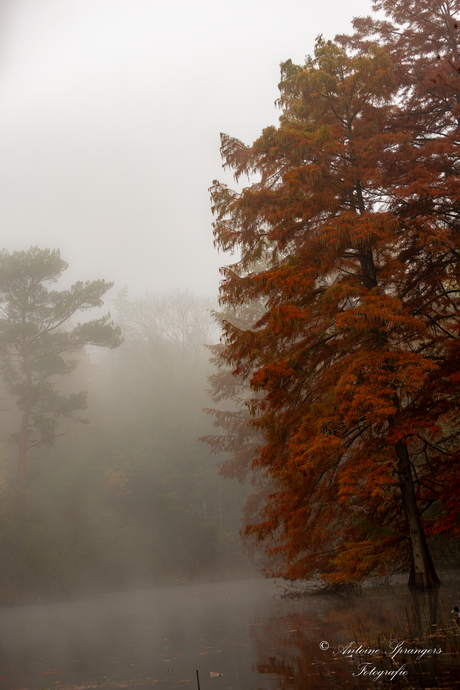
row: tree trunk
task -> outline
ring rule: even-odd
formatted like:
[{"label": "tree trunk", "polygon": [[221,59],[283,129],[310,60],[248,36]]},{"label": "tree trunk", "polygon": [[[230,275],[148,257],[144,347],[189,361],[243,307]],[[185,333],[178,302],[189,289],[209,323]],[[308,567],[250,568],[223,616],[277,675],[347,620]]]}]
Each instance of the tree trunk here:
[{"label": "tree trunk", "polygon": [[439,587],[440,581],[436,573],[424,535],[418,512],[408,452],[405,442],[396,443],[395,449],[398,462],[397,471],[401,492],[403,508],[407,519],[409,530],[411,565],[408,587],[430,588]]},{"label": "tree trunk", "polygon": [[[24,524],[26,491],[25,473],[26,457],[30,416],[31,415],[33,400],[33,385],[32,374],[29,357],[29,352],[27,340],[25,338],[22,343],[21,352],[26,378],[26,386],[27,394],[21,424],[19,439],[18,466],[18,495],[19,501],[18,508],[19,532],[22,536]],[[26,318],[23,312],[23,321]]]},{"label": "tree trunk", "polygon": [[19,532],[22,532],[25,515],[25,503],[26,493],[25,470],[27,446],[27,440],[29,423],[31,408],[31,403],[27,401],[21,422],[21,426],[19,440],[18,465],[18,520]]}]

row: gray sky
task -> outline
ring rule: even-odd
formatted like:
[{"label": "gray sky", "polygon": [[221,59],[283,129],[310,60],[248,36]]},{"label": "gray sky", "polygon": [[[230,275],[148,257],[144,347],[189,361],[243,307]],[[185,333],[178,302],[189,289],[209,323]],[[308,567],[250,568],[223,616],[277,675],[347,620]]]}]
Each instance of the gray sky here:
[{"label": "gray sky", "polygon": [[62,257],[70,263],[69,280],[104,278],[115,282],[114,293],[126,283],[133,297],[147,290],[186,288],[198,293],[216,295],[218,287],[218,267],[232,260],[214,250],[208,189],[215,178],[231,182],[231,175],[221,170],[219,133],[223,131],[250,144],[268,124],[276,124],[280,113],[275,107],[280,62],[289,58],[300,64],[313,49],[315,37],[321,32],[327,38],[350,30],[353,16],[370,14],[371,0],[300,0],[234,0],[228,3],[206,0],[163,2],[156,0],[0,0],[0,218],[3,238],[0,244],[8,250],[27,249],[32,245],[60,249]]}]

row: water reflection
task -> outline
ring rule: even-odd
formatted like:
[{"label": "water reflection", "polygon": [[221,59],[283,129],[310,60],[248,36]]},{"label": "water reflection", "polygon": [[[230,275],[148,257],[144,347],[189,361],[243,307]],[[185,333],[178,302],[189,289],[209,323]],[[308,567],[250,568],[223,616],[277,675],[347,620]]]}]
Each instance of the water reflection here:
[{"label": "water reflection", "polygon": [[[252,690],[258,687],[258,673],[253,668],[255,658],[248,631],[258,615],[271,616],[280,603],[272,599],[273,585],[266,581],[248,581],[105,595],[77,602],[5,608],[0,611],[0,688],[7,690],[37,690],[55,688],[70,690],[87,690],[99,688],[153,687],[157,690],[181,689],[187,686],[196,689],[196,667],[200,673],[201,690],[213,689]],[[269,681],[260,688],[269,690]],[[219,672],[223,676],[210,676]]]},{"label": "water reflection", "polygon": [[338,688],[460,688],[460,640],[459,629],[451,614],[452,600],[456,590],[411,591],[404,587],[381,590],[366,590],[360,598],[318,598],[314,606],[308,600],[291,605],[291,609],[280,614],[265,624],[263,628],[252,632],[252,640],[258,655],[257,668],[259,673],[273,678],[272,690],[326,690]]},{"label": "water reflection", "polygon": [[166,690],[197,687],[195,668],[199,667],[201,690],[325,690],[341,688],[460,688],[460,652],[459,629],[450,610],[460,602],[459,588],[453,585],[431,593],[410,592],[406,587],[366,590],[361,597],[349,598],[315,596],[300,600],[275,599],[272,582],[259,580],[140,592],[113,594],[83,601],[2,609],[0,627],[0,689],[5,690],[38,690],[54,688],[77,690],[147,687]]}]

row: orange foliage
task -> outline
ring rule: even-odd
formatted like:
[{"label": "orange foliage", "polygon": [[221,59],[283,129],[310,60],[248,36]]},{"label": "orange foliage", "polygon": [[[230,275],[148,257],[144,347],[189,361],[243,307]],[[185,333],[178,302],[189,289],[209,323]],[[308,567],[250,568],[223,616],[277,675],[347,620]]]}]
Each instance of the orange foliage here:
[{"label": "orange foliage", "polygon": [[[414,496],[420,537],[459,528],[459,509],[445,517],[460,486],[459,374],[460,366],[459,275],[460,263],[458,149],[460,82],[451,38],[457,30],[452,20],[446,33],[440,1],[382,0],[375,5],[389,12],[390,23],[357,19],[354,37],[340,37],[342,46],[318,38],[314,55],[302,66],[283,63],[279,103],[282,108],[279,127],[268,127],[251,147],[222,134],[222,156],[237,178],[255,173],[261,177],[238,193],[215,181],[212,192],[216,246],[240,252],[241,260],[222,270],[221,305],[234,311],[258,300],[260,314],[250,326],[228,320],[223,323],[224,339],[218,357],[254,392],[247,404],[251,417],[235,411],[246,432],[259,432],[261,441],[244,455],[235,436],[213,444],[237,455],[222,465],[225,473],[243,476],[251,466],[264,472],[272,488],[245,529],[245,534],[266,542],[269,555],[279,558],[269,573],[290,579],[305,578],[317,573],[334,582],[356,581],[373,572],[407,567],[413,555],[409,502]],[[423,21],[436,23],[436,48],[440,57],[434,66],[429,30],[422,27]],[[391,32],[391,21],[404,24],[398,35]],[[422,23],[410,18],[409,9],[422,13]],[[378,47],[368,37],[379,35],[386,48]],[[403,457],[410,458],[409,480]]]}]

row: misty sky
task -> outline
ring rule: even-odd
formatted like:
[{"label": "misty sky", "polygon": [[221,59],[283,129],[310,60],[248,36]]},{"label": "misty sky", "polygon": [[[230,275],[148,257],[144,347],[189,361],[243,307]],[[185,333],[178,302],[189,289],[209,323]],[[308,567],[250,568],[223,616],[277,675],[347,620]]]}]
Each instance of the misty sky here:
[{"label": "misty sky", "polygon": [[280,62],[289,58],[300,64],[313,49],[315,37],[322,32],[327,39],[350,30],[353,16],[370,14],[371,0],[301,0],[235,0],[227,2],[205,0],[166,2],[155,0],[0,0],[0,215],[3,239],[1,245],[9,251],[34,246],[60,248],[62,257],[70,263],[69,280],[105,278],[116,282],[113,294],[126,283],[132,296],[151,290],[187,289],[212,296],[218,292],[218,267],[232,260],[214,250],[208,189],[215,178],[231,182],[231,174],[222,172],[218,138],[221,130],[250,144],[267,124],[276,124],[280,113],[275,107]]}]

